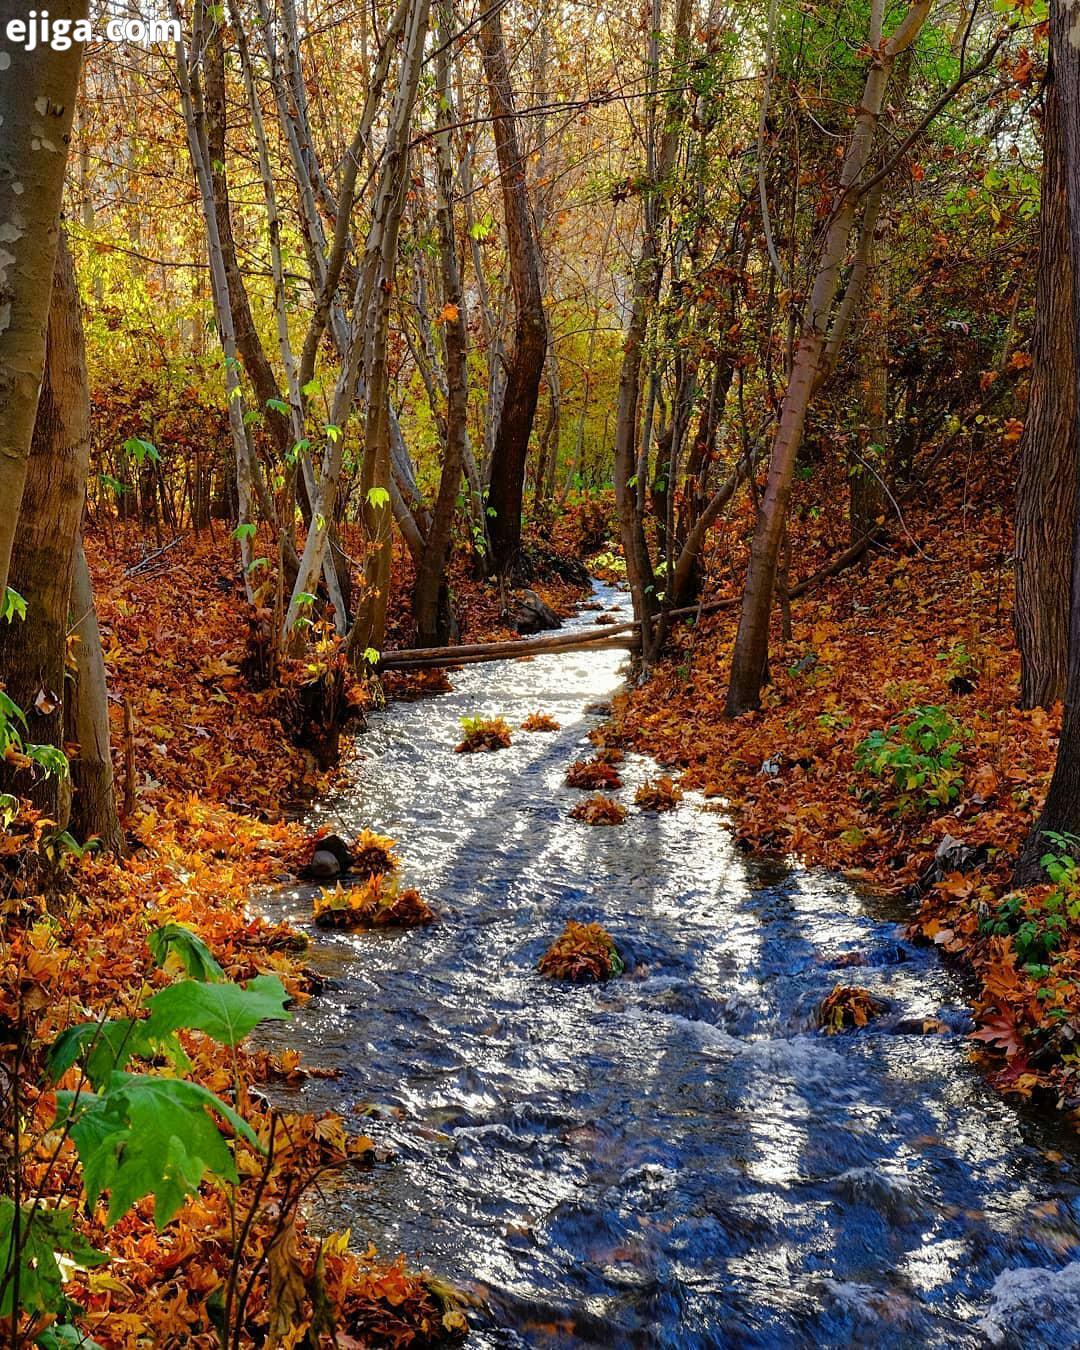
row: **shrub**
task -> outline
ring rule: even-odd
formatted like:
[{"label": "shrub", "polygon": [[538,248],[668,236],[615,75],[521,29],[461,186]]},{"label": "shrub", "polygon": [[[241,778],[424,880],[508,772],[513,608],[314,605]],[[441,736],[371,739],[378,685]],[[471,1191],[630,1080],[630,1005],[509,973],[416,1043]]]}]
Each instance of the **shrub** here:
[{"label": "shrub", "polygon": [[455,748],[457,753],[474,753],[482,751],[493,751],[511,745],[511,729],[503,718],[486,719],[479,717],[463,717],[461,723],[464,733],[463,739]]},{"label": "shrub", "polygon": [[1039,859],[1051,883],[1050,891],[1012,892],[1001,899],[993,913],[981,920],[980,931],[987,936],[1011,937],[1018,961],[1028,974],[1036,977],[1046,975],[1058,949],[1065,943],[1070,926],[1080,922],[1080,864],[1073,855],[1080,841],[1075,836],[1052,833],[1047,836],[1055,846]]},{"label": "shrub", "polygon": [[627,812],[624,806],[611,798],[598,794],[580,801],[570,812],[571,818],[590,825],[607,826],[620,824],[625,820]]},{"label": "shrub", "polygon": [[370,877],[359,886],[343,888],[339,885],[332,890],[324,889],[314,902],[313,910],[315,923],[320,927],[332,929],[378,928],[387,927],[410,928],[425,925],[435,920],[435,913],[414,888],[402,888],[392,873]]},{"label": "shrub", "polygon": [[892,721],[886,729],[872,731],[856,749],[856,767],[876,778],[888,779],[899,796],[898,808],[944,806],[958,797],[962,773],[959,759],[966,730],[943,708],[931,704],[911,708]]},{"label": "shrub", "polygon": [[585,923],[570,919],[561,934],[537,963],[540,973],[548,978],[574,982],[602,981],[622,974],[625,967],[613,938],[599,923]]},{"label": "shrub", "polygon": [[590,760],[580,760],[573,763],[567,773],[565,781],[568,786],[585,790],[616,789],[621,786],[621,778],[616,768],[607,760],[598,756]]}]

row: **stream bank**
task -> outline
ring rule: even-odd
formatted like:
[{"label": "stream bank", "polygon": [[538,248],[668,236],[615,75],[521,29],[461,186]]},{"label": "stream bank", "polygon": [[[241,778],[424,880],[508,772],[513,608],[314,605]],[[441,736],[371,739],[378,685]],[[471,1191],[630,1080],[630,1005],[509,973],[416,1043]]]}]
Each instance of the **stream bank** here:
[{"label": "stream bank", "polygon": [[[546,657],[455,672],[452,693],[378,712],[356,750],[347,787],[313,817],[349,835],[366,826],[400,839],[405,877],[441,912],[438,926],[405,934],[322,934],[310,927],[312,887],[278,892],[264,901],[269,914],[313,933],[312,964],[330,983],[290,1024],[266,1037],[339,1074],[305,1081],[291,1104],[343,1113],[394,1155],[371,1172],[345,1177],[316,1201],[314,1218],[477,1287],[488,1303],[470,1343],[480,1346],[607,1345],[685,1347],[873,1344],[882,1346],[1069,1345],[1080,1343],[1080,1203],[1070,1142],[995,1097],[969,1059],[964,995],[932,951],[906,940],[899,910],[831,875],[746,860],[721,818],[692,793],[666,816],[636,811],[618,828],[591,827],[567,819],[580,794],[562,783],[569,763],[592,752],[587,737],[618,684],[622,655],[608,651]],[[546,984],[535,972],[537,958],[569,918],[600,920],[613,934],[630,970],[621,980],[587,989]],[[864,1030],[828,1039],[814,1028],[815,1008],[837,983],[859,983],[888,1004],[887,1014]],[[504,716],[516,730],[510,748],[489,755],[455,756],[462,715]],[[657,771],[645,757],[627,756],[621,800]],[[515,728],[537,709],[556,717],[560,732],[528,735]],[[625,606],[620,593],[599,587],[605,607]]]}]

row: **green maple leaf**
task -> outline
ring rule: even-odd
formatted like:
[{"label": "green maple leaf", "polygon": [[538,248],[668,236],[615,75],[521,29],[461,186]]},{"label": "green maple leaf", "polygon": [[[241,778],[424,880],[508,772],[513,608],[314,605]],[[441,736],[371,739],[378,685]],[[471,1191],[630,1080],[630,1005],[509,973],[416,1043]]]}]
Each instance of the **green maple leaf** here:
[{"label": "green maple leaf", "polygon": [[210,983],[224,980],[224,972],[204,942],[193,932],[181,924],[170,922],[154,930],[148,937],[147,941],[153,958],[159,966],[165,966],[169,958],[174,956],[178,959],[189,976],[198,981]]},{"label": "green maple leaf", "polygon": [[93,1206],[104,1191],[110,1194],[106,1221],[111,1227],[144,1196],[154,1197],[156,1226],[160,1231],[175,1215],[189,1195],[193,1194],[207,1174],[232,1184],[239,1180],[232,1152],[215,1119],[224,1118],[236,1132],[258,1148],[253,1130],[241,1117],[209,1090],[186,1080],[116,1072],[111,1075],[103,1094],[58,1093],[58,1123],[63,1123],[71,1112],[70,1135],[79,1153],[88,1205]]},{"label": "green maple leaf", "polygon": [[75,1063],[81,1060],[87,1077],[93,1087],[98,1088],[107,1081],[112,1073],[124,1070],[132,1058],[152,1058],[163,1053],[178,1070],[190,1069],[190,1062],[174,1034],[155,1034],[148,1021],[126,1018],[79,1025],[65,1029],[49,1048],[46,1061],[51,1080],[56,1081]]},{"label": "green maple leaf", "polygon": [[289,997],[278,977],[270,975],[259,975],[242,986],[230,983],[208,984],[193,980],[180,981],[158,992],[149,999],[147,1005],[150,1010],[149,1027],[152,1035],[163,1035],[181,1028],[200,1030],[223,1044],[236,1045],[262,1020],[287,1020],[290,1014],[283,1008]]}]

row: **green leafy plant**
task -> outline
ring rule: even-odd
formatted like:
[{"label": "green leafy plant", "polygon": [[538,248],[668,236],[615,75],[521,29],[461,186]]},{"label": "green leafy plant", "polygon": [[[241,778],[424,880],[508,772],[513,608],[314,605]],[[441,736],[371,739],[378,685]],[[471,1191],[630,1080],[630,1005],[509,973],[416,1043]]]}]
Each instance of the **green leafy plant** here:
[{"label": "green leafy plant", "polygon": [[[46,1055],[46,1071],[53,1083],[77,1065],[83,1074],[78,1086],[57,1091],[54,1129],[70,1137],[79,1158],[87,1204],[92,1207],[107,1194],[106,1223],[113,1226],[143,1198],[152,1198],[157,1229],[165,1227],[207,1178],[231,1187],[240,1182],[233,1141],[242,1140],[259,1153],[263,1149],[251,1125],[235,1109],[210,1090],[181,1076],[191,1068],[179,1033],[199,1032],[226,1046],[236,1046],[260,1021],[287,1018],[287,993],[276,975],[258,975],[242,985],[232,982],[199,936],[176,922],[155,929],[147,938],[151,956],[164,969],[178,968],[184,976],[143,1000],[144,1015],[100,1020],[68,1028],[53,1042]],[[86,1242],[72,1227],[73,1210],[49,1205],[39,1196],[27,1205],[0,1197],[0,1318],[23,1314],[54,1319],[35,1341],[44,1350],[92,1343],[70,1324],[79,1311],[64,1297],[65,1266],[97,1267],[109,1258]],[[128,1067],[137,1059],[154,1066],[139,1073]]]},{"label": "green leafy plant", "polygon": [[26,601],[20,593],[9,586],[5,591],[0,606],[0,618],[10,623],[16,618],[25,619],[27,612]]},{"label": "green leafy plant", "polygon": [[856,768],[876,778],[889,780],[899,797],[898,808],[944,806],[958,797],[962,778],[960,759],[963,739],[969,734],[946,709],[934,705],[921,705],[909,709],[891,722],[888,727],[871,732],[856,748]]},{"label": "green leafy plant", "polygon": [[1012,938],[1018,962],[1028,974],[1037,977],[1047,974],[1058,950],[1065,944],[1070,927],[1080,922],[1080,862],[1077,858],[1080,842],[1076,835],[1051,832],[1047,835],[1054,847],[1042,855],[1040,863],[1053,888],[1042,894],[1017,891],[1004,896],[993,912],[980,922],[980,931],[989,936],[1008,936]]},{"label": "green leafy plant", "polygon": [[[14,1199],[0,1196],[0,1272],[4,1273],[0,1293],[0,1318],[11,1318],[17,1307],[26,1313],[50,1315],[63,1320],[50,1328],[51,1341],[39,1336],[37,1343],[42,1346],[79,1344],[93,1348],[94,1343],[76,1333],[67,1319],[79,1311],[63,1295],[64,1274],[61,1262],[85,1269],[99,1266],[108,1260],[107,1254],[93,1247],[74,1229],[72,1208],[49,1208],[37,1203],[16,1206]],[[68,1332],[73,1332],[78,1339],[71,1339]]]}]

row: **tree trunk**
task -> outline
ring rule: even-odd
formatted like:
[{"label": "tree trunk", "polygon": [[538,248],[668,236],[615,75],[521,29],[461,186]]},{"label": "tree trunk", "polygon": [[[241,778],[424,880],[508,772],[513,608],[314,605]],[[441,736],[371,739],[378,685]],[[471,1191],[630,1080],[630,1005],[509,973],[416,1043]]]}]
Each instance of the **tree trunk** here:
[{"label": "tree trunk", "polygon": [[796,347],[773,441],[767,486],[758,513],[734,652],[725,712],[732,718],[760,706],[760,690],[766,677],[770,621],[780,548],[784,533],[796,459],[811,399],[820,377],[830,320],[860,198],[856,184],[869,162],[888,77],[896,57],[914,41],[930,10],[929,0],[913,0],[893,37],[882,44],[883,0],[873,0],[868,45],[873,54],[837,187],[837,194],[810,295],[803,330]]},{"label": "tree trunk", "polygon": [[449,82],[449,40],[454,28],[453,9],[445,0],[440,7],[439,48],[435,63],[440,127],[436,140],[437,180],[436,224],[438,232],[445,321],[446,373],[446,428],[444,457],[434,511],[414,589],[414,613],[420,646],[443,644],[451,639],[452,621],[445,572],[450,553],[453,525],[465,456],[468,404],[467,337],[465,302],[454,227],[453,196],[453,168],[450,139],[454,113]]},{"label": "tree trunk", "polygon": [[[649,188],[644,197],[643,241],[635,273],[618,386],[613,473],[620,537],[635,616],[641,625],[643,666],[647,669],[655,656],[653,618],[656,608],[655,581],[643,524],[644,493],[649,430],[642,436],[640,458],[638,452],[641,393],[641,370],[650,314],[661,285],[660,231],[665,212],[666,190],[677,159],[682,118],[663,101],[668,118],[658,141],[655,133],[658,107],[660,4],[654,0],[650,25],[649,53],[650,89],[647,142]],[[685,0],[679,0],[675,13],[674,48],[677,57],[681,56],[688,40],[692,6]]]},{"label": "tree trunk", "polygon": [[364,458],[361,482],[367,554],[365,561],[366,594],[345,643],[349,653],[380,650],[384,639],[391,570],[392,529],[391,480],[391,422],[388,344],[391,301],[397,258],[399,231],[409,183],[410,128],[420,80],[430,7],[429,0],[414,0],[409,18],[399,84],[395,97],[363,268],[372,278],[363,347],[368,354],[367,407],[364,434]]},{"label": "tree trunk", "polygon": [[[90,412],[80,304],[70,254],[62,234],[57,249],[51,292],[44,371],[10,572],[11,584],[26,599],[27,618],[0,626],[0,672],[6,693],[25,713],[27,742],[62,747],[64,742],[65,657],[72,572],[90,462]],[[70,806],[70,781],[54,775],[31,779],[26,771],[4,767],[3,777],[9,790],[28,796],[62,829],[67,826]]]},{"label": "tree trunk", "polygon": [[1046,83],[1039,253],[1032,345],[1033,366],[1027,415],[1019,449],[1015,555],[1016,587],[1015,629],[1021,660],[1020,707],[1051,706],[1064,692],[1068,653],[1069,591],[1078,464],[1076,354],[1072,318],[1073,282],[1058,89],[1051,69]]},{"label": "tree trunk", "polygon": [[89,568],[80,538],[76,544],[70,601],[70,632],[77,640],[75,646],[76,671],[65,704],[65,732],[67,741],[77,743],[78,751],[70,760],[72,786],[71,827],[79,839],[98,838],[105,849],[118,855],[124,852],[124,838],[118,819],[110,739],[105,666]]},{"label": "tree trunk", "polygon": [[[45,357],[45,338],[57,245],[62,191],[82,55],[82,42],[75,42],[64,52],[45,45],[29,54],[15,43],[4,53],[9,63],[0,76],[0,331],[0,550],[0,598],[5,592],[28,464]],[[51,7],[53,20],[83,21],[87,12],[85,0],[60,0]],[[13,19],[26,19],[25,6],[12,0],[0,0],[0,28]]]},{"label": "tree trunk", "polygon": [[[1016,868],[1016,884],[1030,884],[1042,878],[1040,858],[1052,843],[1049,834],[1080,834],[1080,533],[1074,528],[1071,563],[1071,588],[1067,666],[1063,721],[1055,767],[1043,811],[1026,842]],[[1062,134],[1060,147],[1061,171],[1065,184],[1072,258],[1080,257],[1080,46],[1075,35],[1072,5],[1068,0],[1051,0],[1051,48]],[[1073,268],[1071,328],[1075,345],[1080,317],[1080,269]],[[1080,371],[1073,360],[1074,399]]]},{"label": "tree trunk", "polygon": [[494,437],[488,503],[490,514],[489,530],[494,567],[504,574],[512,569],[520,552],[523,488],[529,443],[548,346],[548,333],[541,288],[537,245],[526,191],[525,160],[521,150],[507,56],[500,18],[501,0],[483,0],[480,40],[502,188],[515,313],[514,339],[498,426]]},{"label": "tree trunk", "polygon": [[869,242],[869,274],[864,294],[866,315],[866,326],[858,355],[858,378],[862,417],[858,440],[859,452],[851,464],[849,511],[850,542],[860,540],[882,514],[886,503],[885,483],[889,465],[888,366],[889,259],[885,236],[886,225],[878,231],[880,238]]}]

